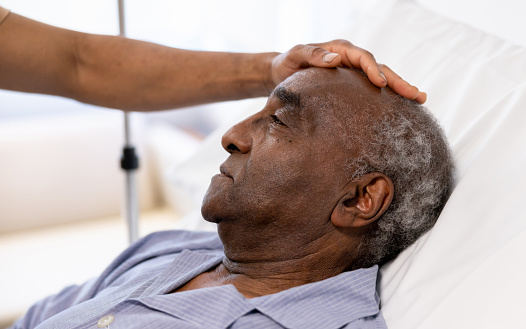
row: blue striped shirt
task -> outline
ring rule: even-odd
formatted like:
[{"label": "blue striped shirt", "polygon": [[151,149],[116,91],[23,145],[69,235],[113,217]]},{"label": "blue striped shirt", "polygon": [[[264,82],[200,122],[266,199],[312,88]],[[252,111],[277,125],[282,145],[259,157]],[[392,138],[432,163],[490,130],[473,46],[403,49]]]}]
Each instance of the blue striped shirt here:
[{"label": "blue striped shirt", "polygon": [[203,232],[165,231],[149,235],[128,248],[98,277],[80,286],[72,286],[35,304],[12,328],[51,328],[55,329],[90,328],[180,328],[188,329],[203,328],[255,329],[284,328],[348,328],[387,328],[379,309],[379,300],[376,293],[376,281],[377,267],[346,272],[325,280],[296,287],[273,294],[249,299],[240,294],[233,285],[206,288],[167,294],[198,275],[220,264],[224,256],[221,242],[215,233]]}]

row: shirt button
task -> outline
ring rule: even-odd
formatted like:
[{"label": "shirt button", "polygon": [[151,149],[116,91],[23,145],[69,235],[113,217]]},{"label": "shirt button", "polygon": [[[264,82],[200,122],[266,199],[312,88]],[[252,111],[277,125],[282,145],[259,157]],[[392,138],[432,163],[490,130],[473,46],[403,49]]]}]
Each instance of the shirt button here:
[{"label": "shirt button", "polygon": [[97,326],[99,328],[104,328],[111,324],[114,320],[114,316],[110,315],[108,315],[103,317],[98,321]]}]

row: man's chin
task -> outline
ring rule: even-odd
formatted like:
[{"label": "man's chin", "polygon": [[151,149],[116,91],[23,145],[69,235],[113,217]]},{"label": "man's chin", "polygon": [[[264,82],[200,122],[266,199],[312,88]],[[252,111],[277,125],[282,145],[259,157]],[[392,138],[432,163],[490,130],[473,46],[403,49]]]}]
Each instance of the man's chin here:
[{"label": "man's chin", "polygon": [[212,216],[208,213],[202,210],[201,208],[201,212],[203,219],[207,221],[208,222],[219,224],[221,220],[217,217],[216,216]]},{"label": "man's chin", "polygon": [[222,194],[214,184],[214,176],[205,194],[201,207],[201,212],[202,216],[206,221],[214,223],[218,223],[219,221],[217,215],[216,217],[218,211],[220,207],[218,204],[220,204],[219,199]]},{"label": "man's chin", "polygon": [[214,202],[219,200],[213,200],[205,198],[202,204],[201,208],[201,212],[202,216],[205,220],[209,222],[218,224],[226,222],[230,222],[240,216],[237,213],[237,209],[234,209],[222,202]]},{"label": "man's chin", "polygon": [[[225,178],[220,175],[213,176],[213,178],[203,199],[201,210],[202,217],[208,222],[217,223],[217,224],[228,219],[237,217],[239,209],[234,206],[238,203],[234,201],[235,197],[232,196],[232,189],[231,184],[225,184]],[[231,178],[227,179],[231,182]]]},{"label": "man's chin", "polygon": [[221,222],[224,217],[225,208],[224,203],[217,199],[218,195],[210,194],[208,190],[202,202],[201,210],[201,214],[204,219],[209,222],[217,224]]}]

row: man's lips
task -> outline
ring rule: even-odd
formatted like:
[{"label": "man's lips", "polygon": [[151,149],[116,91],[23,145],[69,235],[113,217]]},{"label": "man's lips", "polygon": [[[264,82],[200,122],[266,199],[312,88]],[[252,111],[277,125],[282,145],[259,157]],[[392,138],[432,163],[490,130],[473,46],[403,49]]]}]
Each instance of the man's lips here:
[{"label": "man's lips", "polygon": [[228,176],[226,177],[233,178],[226,167],[224,166],[226,165],[222,164],[219,169],[220,169],[220,170],[221,175]]}]

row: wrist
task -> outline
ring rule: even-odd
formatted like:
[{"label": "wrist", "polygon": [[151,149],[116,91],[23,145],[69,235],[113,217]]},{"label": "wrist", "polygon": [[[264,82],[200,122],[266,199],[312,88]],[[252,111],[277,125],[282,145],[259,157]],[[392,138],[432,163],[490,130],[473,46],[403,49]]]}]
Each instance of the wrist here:
[{"label": "wrist", "polygon": [[267,53],[261,54],[265,56],[262,60],[264,67],[264,72],[266,72],[263,83],[263,86],[266,97],[273,91],[276,86],[275,79],[274,64],[276,57],[281,54],[277,52],[273,52],[271,53]]}]

